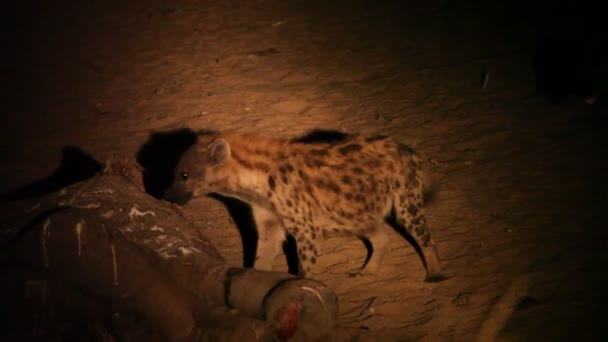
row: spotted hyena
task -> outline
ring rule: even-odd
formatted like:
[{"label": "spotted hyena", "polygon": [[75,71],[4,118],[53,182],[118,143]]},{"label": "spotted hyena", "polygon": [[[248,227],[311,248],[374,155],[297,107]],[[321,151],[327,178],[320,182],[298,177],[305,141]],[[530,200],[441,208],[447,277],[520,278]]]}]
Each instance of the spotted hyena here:
[{"label": "spotted hyena", "polygon": [[255,268],[269,271],[288,233],[295,238],[299,260],[299,277],[312,277],[319,253],[319,239],[333,235],[353,235],[370,241],[373,251],[368,261],[356,274],[374,274],[389,243],[389,237],[386,232],[388,217],[414,239],[420,250],[427,272],[426,281],[436,281],[442,279],[440,262],[423,213],[423,194],[425,187],[418,157],[412,149],[389,138],[380,136],[367,137],[356,135],[328,142],[307,142],[300,140],[285,140],[234,133],[207,132],[198,135],[196,143],[189,148],[181,158],[177,167],[175,180],[164,196],[168,199],[183,204],[193,197],[214,193],[239,199],[251,205],[259,236]]}]

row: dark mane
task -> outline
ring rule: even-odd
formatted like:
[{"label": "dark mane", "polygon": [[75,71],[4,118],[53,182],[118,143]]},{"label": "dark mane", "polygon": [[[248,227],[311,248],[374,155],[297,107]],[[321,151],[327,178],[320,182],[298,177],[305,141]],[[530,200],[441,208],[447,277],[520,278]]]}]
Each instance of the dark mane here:
[{"label": "dark mane", "polygon": [[293,139],[289,142],[296,143],[310,144],[323,143],[335,143],[344,141],[351,137],[351,135],[340,131],[334,130],[315,129],[309,132],[302,136]]}]

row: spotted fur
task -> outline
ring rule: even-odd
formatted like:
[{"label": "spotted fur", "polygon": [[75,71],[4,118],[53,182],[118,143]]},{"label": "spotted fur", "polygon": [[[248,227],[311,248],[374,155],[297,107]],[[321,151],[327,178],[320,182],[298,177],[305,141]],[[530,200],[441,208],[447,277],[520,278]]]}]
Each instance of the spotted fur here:
[{"label": "spotted fur", "polygon": [[201,134],[196,142],[182,157],[176,169],[176,179],[165,195],[169,199],[183,204],[193,197],[214,193],[239,199],[250,204],[253,210],[259,237],[255,268],[270,271],[275,256],[280,252],[286,233],[292,235],[296,241],[299,260],[299,276],[312,278],[319,254],[319,240],[327,236],[348,234],[367,239],[373,247],[373,253],[359,273],[374,274],[389,243],[386,219],[390,217],[413,238],[420,249],[427,272],[427,282],[441,279],[441,267],[435,246],[429,234],[423,210],[425,185],[418,158],[413,150],[386,137],[347,136],[337,141],[307,143],[295,140],[284,140],[258,136],[216,132]]}]

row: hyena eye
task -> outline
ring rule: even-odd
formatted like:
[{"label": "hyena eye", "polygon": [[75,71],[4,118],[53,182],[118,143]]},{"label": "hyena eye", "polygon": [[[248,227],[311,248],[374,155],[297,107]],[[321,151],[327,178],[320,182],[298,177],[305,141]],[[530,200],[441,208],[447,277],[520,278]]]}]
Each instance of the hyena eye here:
[{"label": "hyena eye", "polygon": [[188,179],[188,173],[186,172],[182,172],[181,175],[182,180],[185,181]]}]

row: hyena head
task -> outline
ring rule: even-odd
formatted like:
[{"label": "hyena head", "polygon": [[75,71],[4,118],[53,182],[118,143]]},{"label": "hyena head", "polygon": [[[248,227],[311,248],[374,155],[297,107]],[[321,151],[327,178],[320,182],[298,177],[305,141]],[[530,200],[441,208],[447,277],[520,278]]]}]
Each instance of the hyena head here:
[{"label": "hyena head", "polygon": [[226,165],[230,158],[231,154],[229,142],[215,135],[198,136],[197,142],[186,150],[175,169],[173,184],[166,191],[164,196],[167,200],[183,205],[193,198],[206,195],[208,193],[214,191],[213,186],[217,182],[222,180],[222,170]]}]

